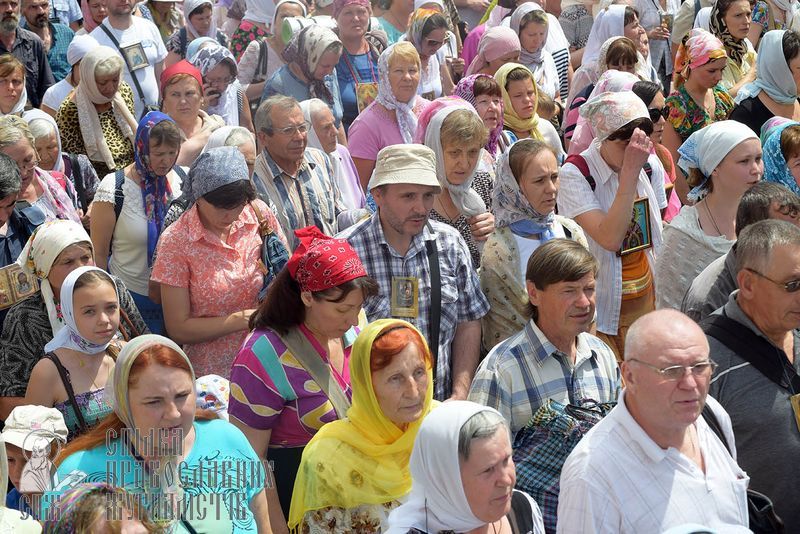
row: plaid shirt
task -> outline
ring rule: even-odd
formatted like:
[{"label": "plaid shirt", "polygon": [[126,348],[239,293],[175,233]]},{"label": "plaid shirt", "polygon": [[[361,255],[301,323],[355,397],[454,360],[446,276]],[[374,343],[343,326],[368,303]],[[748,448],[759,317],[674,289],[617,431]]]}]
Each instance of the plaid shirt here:
[{"label": "plaid shirt", "polygon": [[494,347],[478,368],[468,396],[469,400],[497,409],[510,423],[512,434],[524,427],[547,399],[552,399],[562,404],[573,404],[584,399],[590,399],[602,403],[616,401],[620,390],[620,373],[613,351],[597,337],[587,333],[580,333],[577,339],[577,353],[575,365],[571,364],[567,355],[557,350],[531,319],[521,331]]},{"label": "plaid shirt", "polygon": [[439,258],[441,281],[441,315],[438,345],[438,359],[435,371],[435,397],[442,401],[451,395],[451,347],[458,324],[479,319],[489,311],[489,304],[482,292],[467,246],[460,234],[450,226],[431,220],[421,234],[415,235],[405,256],[400,256],[386,241],[377,211],[372,217],[342,232],[338,237],[345,237],[355,249],[370,276],[378,282],[380,289],[379,295],[365,300],[364,308],[370,321],[391,317],[391,282],[393,276],[415,277],[419,279],[418,318],[396,317],[413,323],[429,342],[429,320],[431,312],[430,275],[425,242],[432,241],[436,243]]},{"label": "plaid shirt", "polygon": [[57,82],[63,79],[70,73],[71,67],[67,59],[67,49],[74,36],[74,32],[67,26],[57,23],[50,23],[51,41],[51,47],[47,54],[47,58],[55,81]]}]

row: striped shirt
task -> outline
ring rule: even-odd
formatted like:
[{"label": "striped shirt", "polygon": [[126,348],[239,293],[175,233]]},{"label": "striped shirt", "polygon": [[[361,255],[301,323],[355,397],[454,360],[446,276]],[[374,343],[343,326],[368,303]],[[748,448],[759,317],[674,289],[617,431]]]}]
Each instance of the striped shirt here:
[{"label": "striped shirt", "polygon": [[401,256],[386,242],[378,211],[372,217],[344,231],[337,237],[346,238],[357,252],[368,274],[379,283],[379,295],[366,299],[364,309],[370,321],[391,317],[391,297],[392,277],[416,277],[419,281],[418,318],[396,317],[413,323],[430,343],[431,288],[429,263],[425,243],[431,241],[436,244],[439,258],[441,285],[441,314],[439,334],[437,368],[434,373],[435,383],[435,397],[440,400],[447,399],[451,393],[451,347],[459,323],[479,320],[489,311],[489,304],[483,293],[466,244],[458,231],[447,225],[431,220],[421,233],[414,236],[405,255]]},{"label": "striped shirt", "polygon": [[[711,530],[728,533],[748,533],[747,490],[749,479],[701,415],[694,423],[705,466],[705,473],[690,459],[674,448],[662,449],[642,428],[627,409],[624,390],[615,408],[582,438],[566,461],[561,472],[557,533],[625,534],[660,533],[673,527],[688,524],[700,524]],[[728,442],[734,444],[730,418],[720,404],[709,396],[706,401],[716,417]]]},{"label": "striped shirt", "polygon": [[312,225],[318,227],[324,234],[332,236],[338,231],[337,218],[340,213],[347,210],[336,182],[327,156],[320,150],[313,148],[306,148],[304,159],[296,176],[292,176],[286,172],[275,162],[266,149],[261,152],[257,159],[253,180],[260,198],[269,205],[275,208],[275,214],[289,242],[291,251],[298,245],[294,230]]},{"label": "striped shirt", "polygon": [[[590,173],[597,185],[593,189],[577,167],[568,162],[560,170],[560,189],[557,201],[559,214],[573,220],[585,213],[598,210],[607,214],[614,202],[619,185],[619,176],[601,157],[598,144],[593,142],[582,154],[588,165]],[[597,280],[597,331],[616,336],[618,327],[622,296],[622,263],[616,252],[605,249],[591,237],[590,229],[585,229],[590,251],[600,264]],[[648,160],[653,170],[650,180],[644,170],[640,171],[636,196],[649,198],[650,229],[653,246],[646,251],[651,271],[655,273],[656,257],[662,245],[662,223],[660,211],[668,206],[664,189],[664,169],[657,156],[653,153]]]},{"label": "striped shirt", "polygon": [[569,356],[558,350],[546,337],[532,319],[521,331],[494,347],[478,368],[469,393],[469,400],[497,409],[509,422],[513,435],[526,426],[535,412],[550,398],[562,404],[577,404],[582,400],[590,399],[602,403],[616,401],[620,388],[620,373],[613,351],[597,337],[584,332],[577,336],[577,353],[575,363],[571,362]]}]

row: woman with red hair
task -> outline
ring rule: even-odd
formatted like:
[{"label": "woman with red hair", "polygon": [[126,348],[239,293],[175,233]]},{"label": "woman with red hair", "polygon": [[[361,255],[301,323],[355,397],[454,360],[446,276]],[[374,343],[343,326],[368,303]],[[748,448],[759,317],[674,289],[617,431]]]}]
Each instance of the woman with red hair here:
[{"label": "woman with red hair", "polygon": [[[107,397],[114,411],[88,433],[72,441],[61,453],[57,461],[61,492],[83,483],[107,479],[113,475],[115,485],[126,489],[147,508],[150,518],[163,526],[180,523],[178,531],[252,533],[270,531],[265,490],[266,476],[258,457],[243,434],[232,425],[205,412],[196,412],[195,375],[189,359],[179,346],[167,338],[155,335],[144,335],[135,338],[122,349],[106,387]],[[223,465],[235,467],[236,475],[224,470]],[[45,498],[45,507],[54,501]]]},{"label": "woman with red hair", "polygon": [[389,514],[411,490],[409,459],[420,423],[434,405],[431,354],[419,331],[403,320],[382,319],[372,323],[361,332],[354,345],[350,363],[353,400],[346,419],[326,424],[314,437],[305,448],[294,488],[288,525],[299,531],[383,532]]}]

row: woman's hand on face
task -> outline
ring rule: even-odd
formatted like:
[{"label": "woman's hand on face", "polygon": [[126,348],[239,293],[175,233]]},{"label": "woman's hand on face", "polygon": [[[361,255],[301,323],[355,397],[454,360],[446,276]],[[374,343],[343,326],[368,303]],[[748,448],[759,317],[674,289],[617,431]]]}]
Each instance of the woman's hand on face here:
[{"label": "woman's hand on face", "polygon": [[650,155],[653,148],[653,144],[648,135],[640,129],[635,129],[625,150],[622,168],[619,177],[628,176],[634,183],[638,180],[639,172],[643,167]]},{"label": "woman's hand on face", "polygon": [[485,213],[474,216],[466,220],[470,226],[471,233],[475,241],[482,242],[486,241],[495,228],[495,218],[493,214],[489,212],[485,212]]},{"label": "woman's hand on face", "polygon": [[465,61],[461,58],[453,58],[447,57],[446,60],[448,65],[452,72],[455,77],[459,77],[463,75],[465,66]]},{"label": "woman's hand on face", "polygon": [[666,40],[670,38],[670,33],[666,26],[660,26],[655,27],[649,31],[646,32],[649,40]]},{"label": "woman's hand on face", "polygon": [[206,84],[204,87],[204,91],[205,99],[209,107],[210,106],[217,106],[221,93],[210,85]]}]

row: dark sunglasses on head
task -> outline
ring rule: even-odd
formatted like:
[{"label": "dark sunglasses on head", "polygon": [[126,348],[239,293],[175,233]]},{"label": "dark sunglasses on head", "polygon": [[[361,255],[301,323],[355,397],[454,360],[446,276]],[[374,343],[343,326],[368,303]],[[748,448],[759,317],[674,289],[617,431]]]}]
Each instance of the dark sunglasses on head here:
[{"label": "dark sunglasses on head", "polygon": [[655,123],[659,121],[659,119],[663,117],[666,120],[669,114],[669,109],[665,106],[661,108],[652,108],[648,109],[649,116],[652,122]]}]

